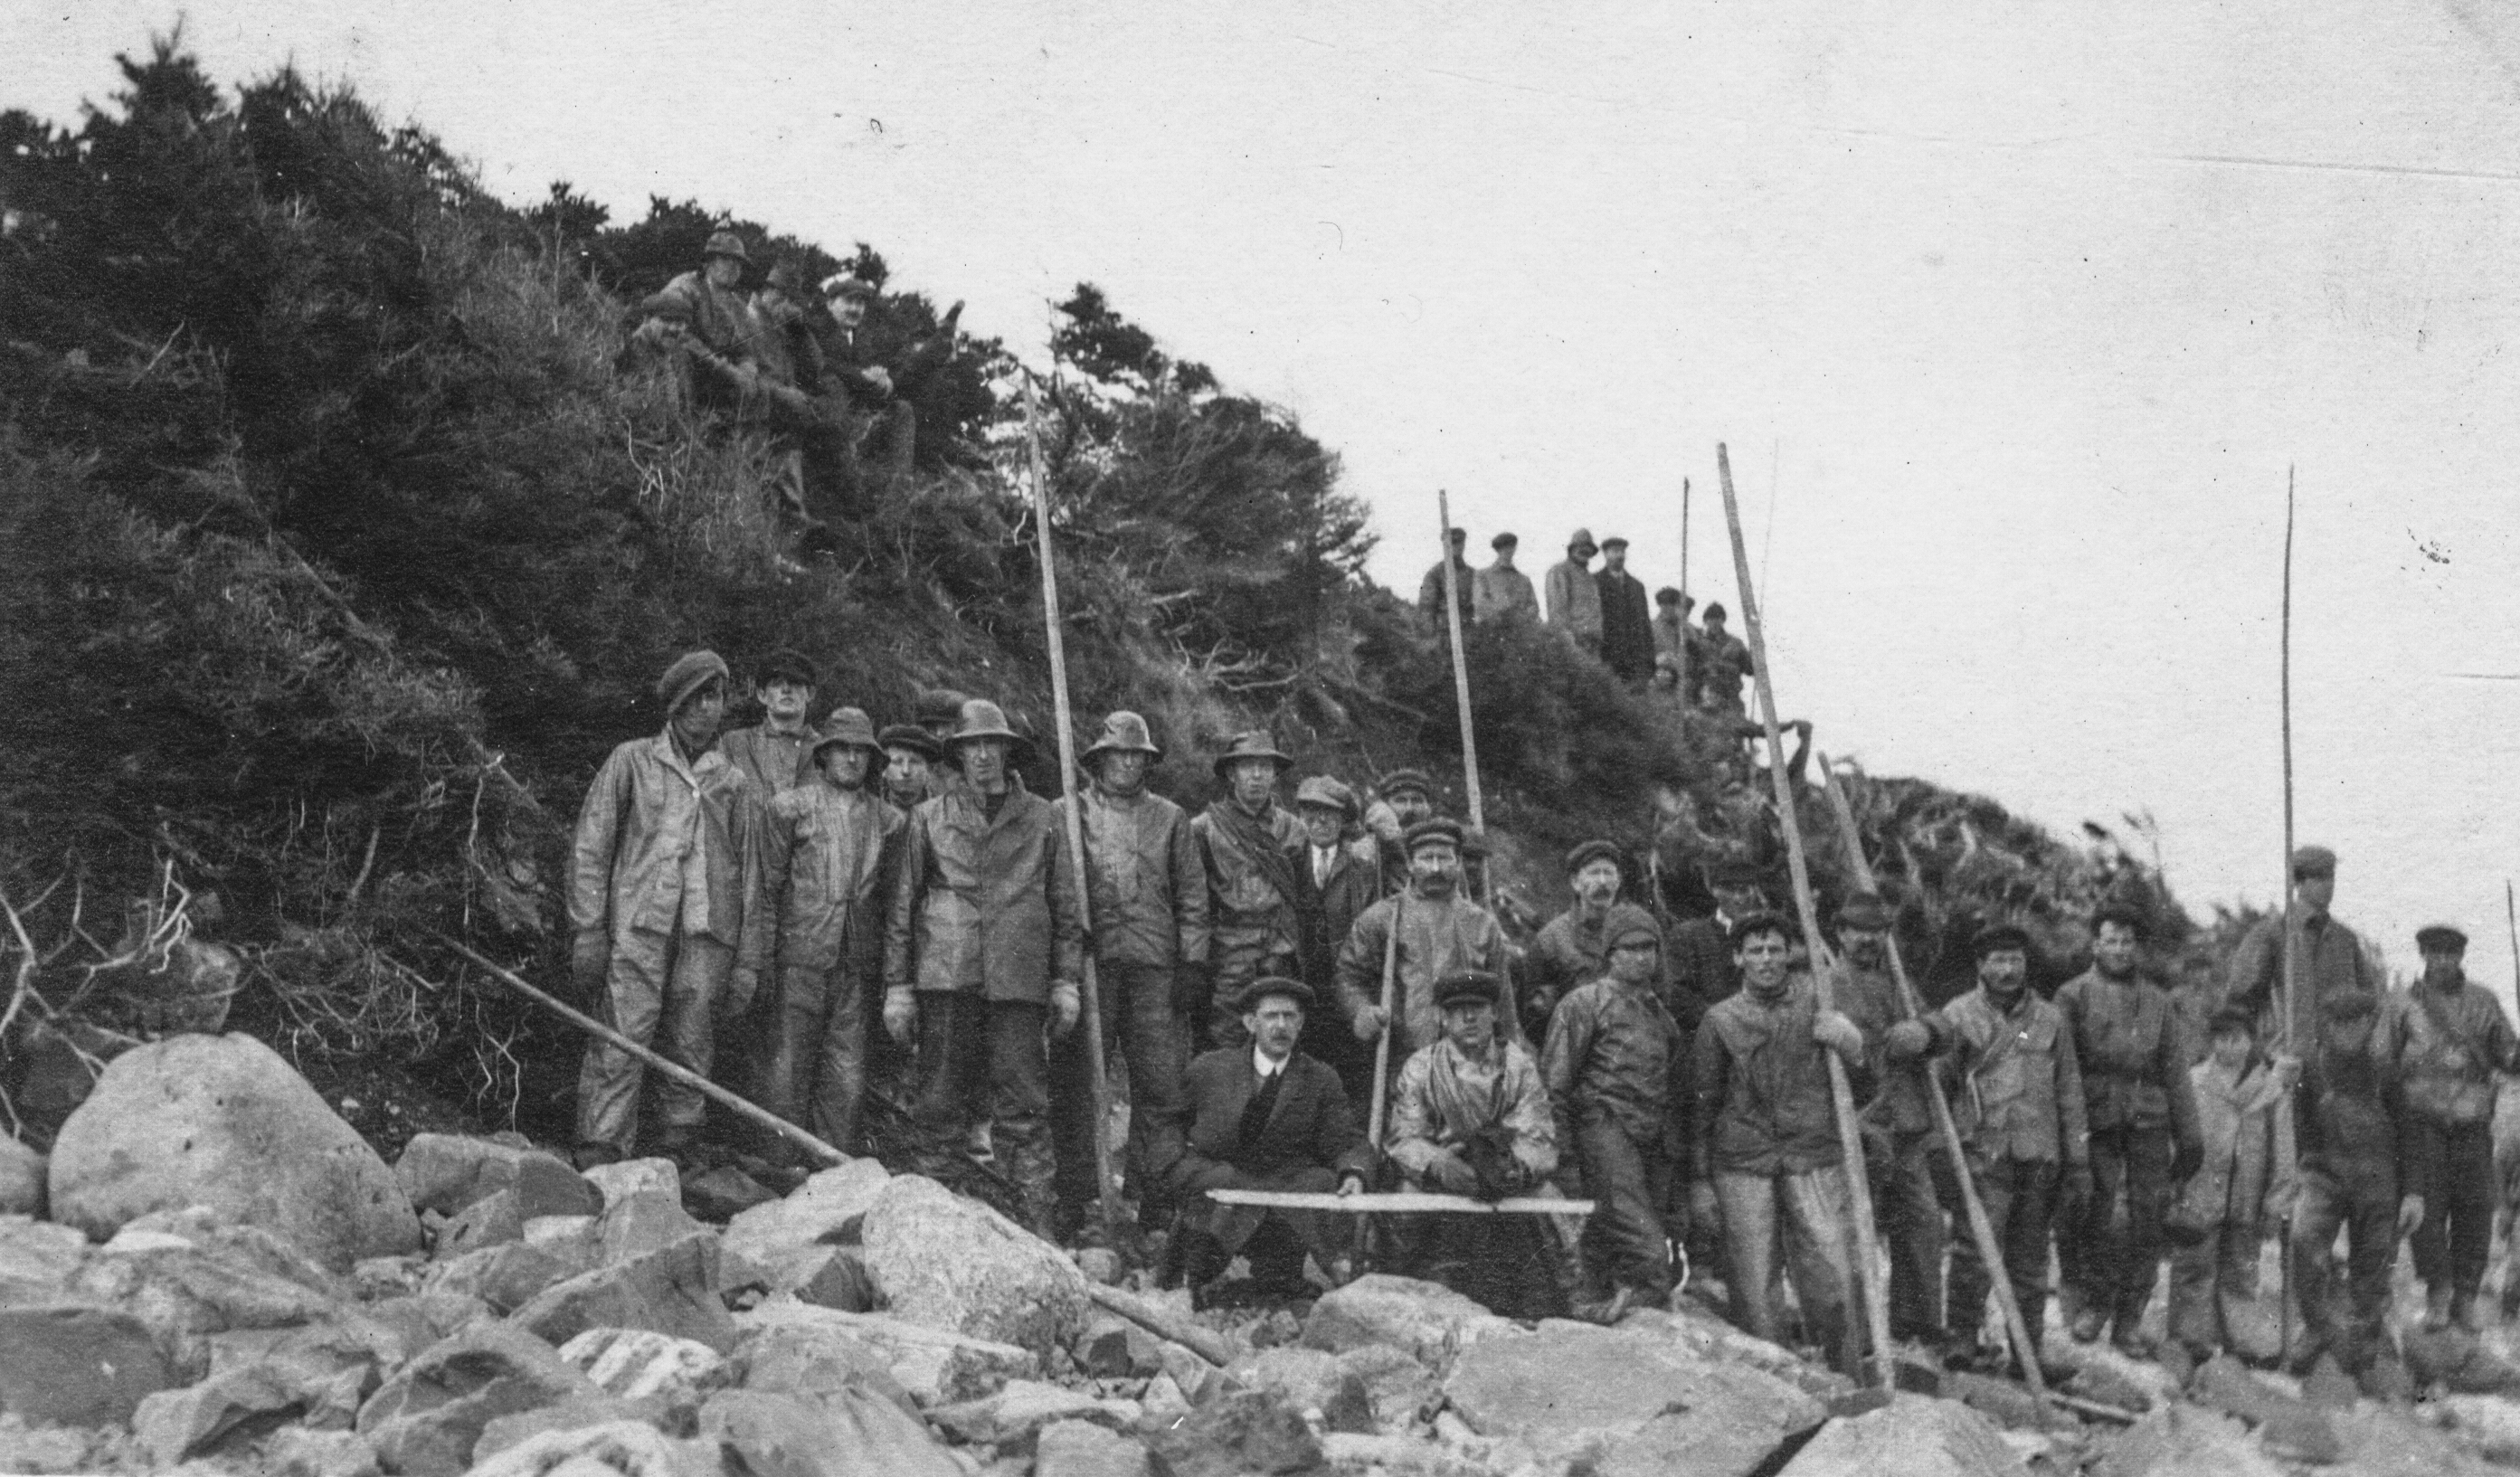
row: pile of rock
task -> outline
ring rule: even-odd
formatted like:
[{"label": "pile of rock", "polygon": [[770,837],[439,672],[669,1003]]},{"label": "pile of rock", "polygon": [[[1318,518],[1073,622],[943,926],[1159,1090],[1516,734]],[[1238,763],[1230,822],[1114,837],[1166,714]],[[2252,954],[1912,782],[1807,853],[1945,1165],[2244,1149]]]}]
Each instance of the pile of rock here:
[{"label": "pile of rock", "polygon": [[1694,1313],[1635,1312],[1617,1327],[1510,1321],[1434,1284],[1372,1275],[1322,1297],[1305,1318],[1233,1330],[1192,1317],[1184,1297],[1100,1286],[1066,1254],[928,1181],[852,1160],[718,1226],[695,1218],[672,1164],[649,1159],[580,1173],[520,1140],[422,1136],[388,1168],[275,1055],[248,1038],[187,1036],[118,1057],[35,1171],[55,1219],[0,1215],[0,1471],[199,1470],[302,1477],[884,1473],[922,1477],[1222,1477],[1236,1473],[1386,1473],[1401,1477],[1686,1471],[1719,1477],[1984,1477],[2089,1466],[2100,1477],[2247,1477],[2278,1467],[2404,1473],[2481,1470],[2484,1456],[2520,1455],[2520,1425],[2490,1396],[2435,1405],[2431,1424],[2343,1392],[2341,1404],[2234,1366],[2199,1373],[2200,1405],[2129,1371],[2117,1387],[2152,1409],[2133,1429],[2090,1429],[2028,1406],[2013,1387],[1914,1373],[1923,1391],[1885,1398]]}]

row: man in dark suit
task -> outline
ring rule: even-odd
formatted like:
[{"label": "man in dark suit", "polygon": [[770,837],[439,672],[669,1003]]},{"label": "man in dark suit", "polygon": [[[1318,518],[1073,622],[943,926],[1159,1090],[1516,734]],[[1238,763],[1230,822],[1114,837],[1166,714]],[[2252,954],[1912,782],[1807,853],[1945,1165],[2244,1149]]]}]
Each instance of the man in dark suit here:
[{"label": "man in dark suit", "polygon": [[[1295,871],[1300,977],[1335,1007],[1335,964],[1357,918],[1380,896],[1379,869],[1345,838],[1358,814],[1354,794],[1345,783],[1327,776],[1313,776],[1299,784],[1294,805],[1307,836],[1304,857]],[[1362,1111],[1370,1095],[1374,1052],[1336,1017],[1324,1022],[1312,1038],[1321,1057],[1338,1072],[1353,1108]]]},{"label": "man in dark suit", "polygon": [[1166,1281],[1184,1275],[1197,1297],[1237,1254],[1248,1256],[1253,1276],[1247,1291],[1253,1297],[1287,1298],[1312,1295],[1302,1268],[1309,1250],[1334,1282],[1345,1278],[1346,1254],[1326,1214],[1215,1204],[1205,1191],[1222,1188],[1352,1193],[1365,1189],[1372,1156],[1334,1070],[1295,1048],[1315,993],[1300,981],[1267,974],[1247,986],[1239,1003],[1250,1046],[1218,1049],[1193,1059],[1185,1078],[1188,1148],[1175,1169],[1175,1191],[1183,1209],[1168,1259]]},{"label": "man in dark suit", "polygon": [[1665,1002],[1682,1026],[1693,1033],[1704,1012],[1740,989],[1740,970],[1732,949],[1731,932],[1740,918],[1767,911],[1761,872],[1755,865],[1742,861],[1722,861],[1706,868],[1707,883],[1719,903],[1715,915],[1685,919],[1671,936],[1670,994]]}]

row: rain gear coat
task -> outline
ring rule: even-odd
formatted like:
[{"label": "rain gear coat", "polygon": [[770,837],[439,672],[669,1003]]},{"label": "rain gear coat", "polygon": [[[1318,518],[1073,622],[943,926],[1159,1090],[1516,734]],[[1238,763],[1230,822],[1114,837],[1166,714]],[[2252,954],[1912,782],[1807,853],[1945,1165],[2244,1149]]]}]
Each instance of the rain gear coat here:
[{"label": "rain gear coat", "polygon": [[[1340,993],[1348,1014],[1380,1002],[1383,955],[1396,914],[1400,921],[1395,971],[1397,977],[1394,1055],[1429,1044],[1441,1036],[1441,1013],[1433,998],[1436,980],[1458,970],[1473,969],[1506,975],[1509,944],[1494,915],[1457,895],[1436,900],[1412,891],[1377,901],[1359,917],[1340,953],[1336,970]],[[1509,1036],[1519,1033],[1518,1013],[1508,1004],[1500,1004],[1499,1030]]]},{"label": "rain gear coat", "polygon": [[989,818],[980,792],[957,777],[911,815],[888,918],[884,962],[885,987],[979,995],[992,1002],[1048,1003],[1052,981],[1081,979],[1082,941],[1075,881],[1056,809],[1012,777],[996,818]]},{"label": "rain gear coat", "polygon": [[1549,1097],[1532,1054],[1518,1042],[1493,1039],[1484,1057],[1471,1057],[1446,1039],[1413,1054],[1402,1068],[1392,1096],[1386,1141],[1389,1157],[1408,1177],[1418,1180],[1447,1149],[1460,1149],[1484,1129],[1503,1128],[1509,1134],[1513,1160],[1534,1181],[1555,1172],[1559,1150]]},{"label": "rain gear coat", "polygon": [[1958,1132],[1973,1155],[1984,1161],[2010,1159],[2080,1166],[2088,1163],[2088,1134],[2084,1094],[2071,1032],[2058,1009],[2025,987],[2009,1011],[1998,1005],[1982,985],[1924,1017],[1936,1054],[1949,1053],[1951,1075],[1958,1081],[1952,1105]]},{"label": "rain gear coat", "polygon": [[[1210,950],[1210,909],[1207,883],[1190,817],[1175,803],[1148,792],[1116,797],[1097,783],[1085,788],[1081,817],[1085,840],[1093,945],[1098,962],[1169,968],[1207,962]],[[1062,798],[1060,808],[1076,803]]]},{"label": "rain gear coat", "polygon": [[737,767],[713,749],[686,763],[669,732],[618,745],[600,770],[582,805],[573,839],[568,898],[571,925],[580,936],[601,932],[617,948],[631,931],[710,939],[733,948],[738,971],[755,971],[767,961],[774,915],[766,902],[761,861],[762,799]]},{"label": "rain gear coat", "polygon": [[1805,1174],[1842,1162],[1824,1049],[1812,1035],[1819,1007],[1816,989],[1808,976],[1796,973],[1773,1002],[1746,987],[1709,1009],[1696,1030],[1692,1052],[1694,1178],[1709,1179],[1718,1174],[1768,1177]]},{"label": "rain gear coat", "polygon": [[764,892],[778,913],[777,962],[783,968],[830,969],[845,961],[854,979],[871,984],[881,965],[886,919],[908,824],[902,813],[865,788],[842,790],[820,781],[780,793],[769,802]]},{"label": "rain gear coat", "polygon": [[1597,1124],[1614,1125],[1636,1142],[1660,1145],[1675,1158],[1685,1141],[1689,1040],[1648,984],[1633,987],[1598,977],[1568,993],[1555,1009],[1540,1058],[1542,1081],[1548,1092],[1561,1146],[1577,1143],[1579,1131]]}]

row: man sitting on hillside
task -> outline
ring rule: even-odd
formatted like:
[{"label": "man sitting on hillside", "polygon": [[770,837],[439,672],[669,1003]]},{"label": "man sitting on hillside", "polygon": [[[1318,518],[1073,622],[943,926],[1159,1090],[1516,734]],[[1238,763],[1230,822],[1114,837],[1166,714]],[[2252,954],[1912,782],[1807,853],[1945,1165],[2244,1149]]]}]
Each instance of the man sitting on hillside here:
[{"label": "man sitting on hillside", "polygon": [[640,303],[633,315],[639,320],[630,348],[669,352],[689,371],[692,393],[699,404],[733,410],[740,406],[748,385],[757,378],[762,328],[739,288],[750,257],[740,234],[721,230],[708,237],[699,269],[678,275]]}]

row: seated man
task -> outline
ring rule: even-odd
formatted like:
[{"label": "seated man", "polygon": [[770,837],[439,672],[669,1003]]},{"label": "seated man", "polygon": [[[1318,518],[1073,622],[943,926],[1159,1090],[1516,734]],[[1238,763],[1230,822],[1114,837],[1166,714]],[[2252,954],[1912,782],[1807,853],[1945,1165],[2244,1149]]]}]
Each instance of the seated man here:
[{"label": "seated man", "polygon": [[1238,1253],[1251,1260],[1251,1295],[1276,1298],[1309,1296],[1302,1266],[1309,1249],[1334,1283],[1345,1279],[1347,1258],[1327,1217],[1320,1213],[1214,1203],[1205,1191],[1220,1188],[1353,1193],[1364,1189],[1372,1157],[1334,1070],[1295,1049],[1314,993],[1299,981],[1268,974],[1252,982],[1241,994],[1242,1025],[1252,1045],[1206,1052],[1190,1064],[1184,1084],[1188,1143],[1172,1174],[1181,1212],[1165,1268],[1168,1286],[1186,1276],[1196,1298]]},{"label": "seated man", "polygon": [[[1393,1089],[1385,1150],[1410,1190],[1438,1190],[1489,1200],[1558,1193],[1548,1178],[1557,1169],[1554,1123],[1537,1064],[1527,1047],[1498,1035],[1499,977],[1484,970],[1447,972],[1436,986],[1443,1035],[1408,1058]],[[1527,1217],[1432,1214],[1401,1237],[1413,1275],[1439,1280],[1507,1316],[1552,1316],[1573,1302],[1580,1285],[1572,1236],[1558,1236]]]}]

